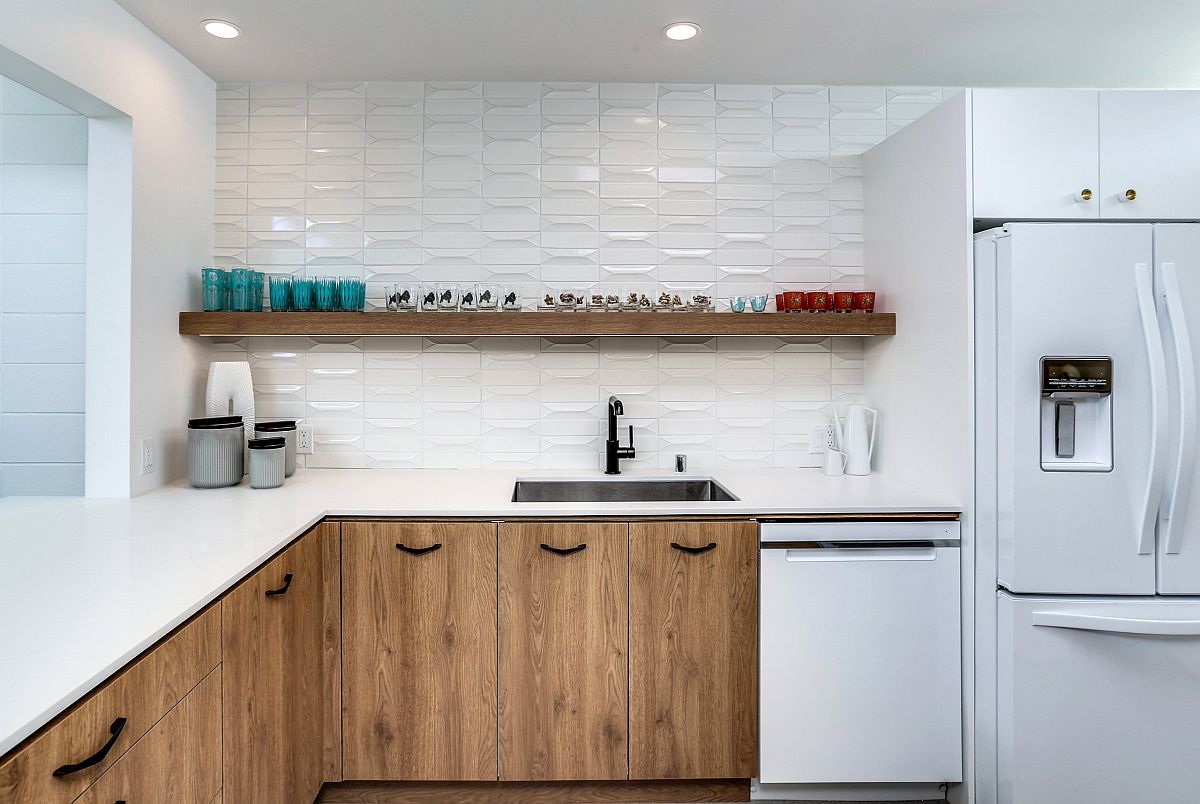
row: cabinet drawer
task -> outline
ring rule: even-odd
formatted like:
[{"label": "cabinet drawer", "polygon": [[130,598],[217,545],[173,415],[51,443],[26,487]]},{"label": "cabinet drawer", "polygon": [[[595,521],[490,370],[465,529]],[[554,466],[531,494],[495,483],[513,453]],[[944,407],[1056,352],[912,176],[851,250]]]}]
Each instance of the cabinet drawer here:
[{"label": "cabinet drawer", "polygon": [[[50,804],[73,801],[93,783],[195,687],[220,661],[220,609],[214,606],[117,675],[0,766],[0,804],[27,802]],[[55,769],[82,764],[98,756],[103,757],[84,768],[54,777]]]},{"label": "cabinet drawer", "polygon": [[221,672],[218,668],[212,672],[78,799],[76,804],[110,804],[116,801],[124,801],[130,804],[157,804],[164,801],[173,804],[210,804],[221,788]]}]

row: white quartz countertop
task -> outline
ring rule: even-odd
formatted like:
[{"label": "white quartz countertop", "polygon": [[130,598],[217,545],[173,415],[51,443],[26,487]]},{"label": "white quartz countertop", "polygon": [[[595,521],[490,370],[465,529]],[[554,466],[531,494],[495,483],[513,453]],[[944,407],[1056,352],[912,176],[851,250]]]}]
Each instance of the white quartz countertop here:
[{"label": "white quartz countertop", "polygon": [[[665,503],[515,503],[510,500],[516,477],[581,477],[580,473],[535,471],[343,470],[302,469],[280,489],[252,490],[247,484],[227,489],[195,490],[180,482],[133,499],[15,498],[0,499],[0,754],[8,751],[214,599],[325,516],[615,516],[722,514],[903,513],[957,512],[961,508],[885,477],[827,477],[813,469],[720,470],[712,475],[739,498],[737,502]],[[663,476],[633,471],[622,477]]]}]

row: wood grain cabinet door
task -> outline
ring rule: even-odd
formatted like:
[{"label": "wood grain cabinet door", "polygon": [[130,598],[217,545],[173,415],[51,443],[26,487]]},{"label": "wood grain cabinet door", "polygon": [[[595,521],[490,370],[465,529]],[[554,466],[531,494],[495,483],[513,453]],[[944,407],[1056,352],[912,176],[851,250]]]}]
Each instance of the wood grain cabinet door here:
[{"label": "wood grain cabinet door", "polygon": [[0,804],[65,804],[76,799],[221,663],[221,610],[214,604],[94,692],[0,766]]},{"label": "wood grain cabinet door", "polygon": [[503,523],[499,532],[500,589],[499,593],[500,777],[506,780],[539,780],[626,779],[628,774],[627,650],[628,646],[628,526],[624,523]]},{"label": "wood grain cabinet door", "polygon": [[137,804],[144,802],[161,802],[173,804],[210,804],[222,787],[221,757],[222,673],[218,668],[212,672],[76,800],[76,804],[110,804],[121,801]]},{"label": "wood grain cabinet door", "polygon": [[292,804],[313,801],[324,780],[323,753],[327,707],[323,703],[327,695],[325,679],[324,599],[326,586],[323,539],[337,539],[337,525],[322,524],[277,556],[228,594],[223,602],[224,740],[224,801],[230,804]]},{"label": "wood grain cabinet door", "polygon": [[635,523],[630,526],[630,739],[631,777],[637,779],[695,778],[746,778],[756,775],[757,697],[757,528],[753,522],[689,523]]},{"label": "wood grain cabinet door", "polygon": [[412,523],[364,522],[343,524],[343,757],[345,778],[364,780],[496,780],[496,526],[492,523]]}]

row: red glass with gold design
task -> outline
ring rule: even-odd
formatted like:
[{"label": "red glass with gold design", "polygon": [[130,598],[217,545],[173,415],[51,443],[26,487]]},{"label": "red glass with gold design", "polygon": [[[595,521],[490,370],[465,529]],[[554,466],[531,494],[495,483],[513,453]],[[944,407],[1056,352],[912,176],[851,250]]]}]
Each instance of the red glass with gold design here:
[{"label": "red glass with gold design", "polygon": [[827,291],[813,291],[808,293],[808,310],[814,312],[826,312],[833,309],[833,297],[831,293]]}]

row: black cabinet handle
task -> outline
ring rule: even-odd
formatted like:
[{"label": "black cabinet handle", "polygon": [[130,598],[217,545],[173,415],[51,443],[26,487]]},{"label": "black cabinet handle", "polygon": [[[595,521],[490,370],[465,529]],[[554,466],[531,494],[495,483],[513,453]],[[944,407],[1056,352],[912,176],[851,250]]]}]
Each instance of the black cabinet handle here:
[{"label": "black cabinet handle", "polygon": [[704,553],[716,548],[718,543],[712,542],[705,546],[695,547],[690,547],[682,545],[676,542],[672,542],[671,547],[685,553],[692,554],[692,555]]},{"label": "black cabinet handle", "polygon": [[441,548],[442,544],[438,543],[425,547],[418,548],[416,547],[411,547],[401,543],[396,543],[396,548],[413,555],[423,555],[437,550]]},{"label": "black cabinet handle", "polygon": [[544,543],[539,546],[544,550],[554,553],[561,556],[566,556],[583,550],[587,547],[586,543],[577,545],[578,546],[567,548],[557,548]]},{"label": "black cabinet handle", "polygon": [[78,763],[62,765],[52,772],[53,777],[65,776],[96,765],[102,762],[115,744],[127,722],[127,718],[119,717],[112,723],[110,730],[111,737],[94,755]]},{"label": "black cabinet handle", "polygon": [[293,573],[287,573],[284,577],[284,585],[277,589],[269,590],[265,593],[267,597],[284,595],[288,590],[293,578]]}]

